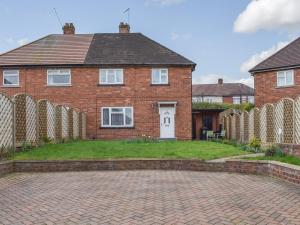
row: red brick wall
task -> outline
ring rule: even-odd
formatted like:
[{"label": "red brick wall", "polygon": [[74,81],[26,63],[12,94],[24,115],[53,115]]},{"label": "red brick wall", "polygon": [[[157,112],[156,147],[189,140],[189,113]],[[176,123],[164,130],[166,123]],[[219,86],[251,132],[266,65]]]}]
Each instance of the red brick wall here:
[{"label": "red brick wall", "polygon": [[232,104],[233,102],[232,96],[224,96],[223,99],[223,103]]},{"label": "red brick wall", "polygon": [[[20,87],[16,88],[10,88],[2,87],[2,70],[0,70],[0,80],[1,84],[0,91],[5,93],[11,96],[17,93],[25,92],[32,96],[36,100],[44,98],[49,100],[57,104],[64,104],[86,112],[88,121],[87,134],[89,138],[118,139],[135,137],[143,134],[155,137],[159,137],[160,127],[157,101],[178,101],[175,118],[175,134],[178,139],[191,139],[192,134],[191,123],[191,67],[169,67],[169,85],[165,86],[151,86],[151,67],[130,67],[124,68],[124,86],[98,86],[99,80],[99,68],[71,68],[72,83],[72,87],[47,87],[47,68],[37,68],[19,69],[20,73]],[[124,128],[118,129],[104,128],[100,128],[100,109],[104,106],[132,106],[134,109],[134,128]]]},{"label": "red brick wall", "polygon": [[290,87],[277,87],[277,71],[273,71],[267,72],[256,73],[254,77],[255,91],[255,103],[257,107],[261,107],[263,104],[268,103],[275,103],[282,98],[287,97],[292,98],[296,98],[300,93],[300,69],[296,69],[295,71],[294,69],[294,86]]}]

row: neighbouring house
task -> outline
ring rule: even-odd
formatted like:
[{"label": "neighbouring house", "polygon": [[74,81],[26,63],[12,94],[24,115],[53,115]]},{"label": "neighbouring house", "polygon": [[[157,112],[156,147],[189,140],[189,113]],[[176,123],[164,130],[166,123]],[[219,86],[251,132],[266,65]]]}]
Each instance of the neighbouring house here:
[{"label": "neighbouring house", "polygon": [[274,103],[284,97],[295,98],[300,94],[300,37],[257,65],[249,71],[254,77],[255,93],[255,103],[257,107],[260,107],[266,103]]},{"label": "neighbouring house", "polygon": [[225,110],[225,104],[231,104],[254,103],[254,89],[248,86],[241,83],[224,83],[222,79],[218,79],[218,83],[214,84],[194,84],[192,88],[192,100],[194,105],[192,113],[193,117],[192,116],[193,127],[192,125],[193,135],[193,139],[206,139],[206,132],[209,130],[216,132],[220,131],[219,113]]},{"label": "neighbouring house", "polygon": [[1,55],[0,60],[0,79],[2,83],[0,90],[10,96],[24,92],[32,96],[37,100],[45,98],[57,104],[62,104],[76,108],[87,113],[87,136],[92,139],[124,139],[145,136],[150,136],[154,138],[163,138],[192,139],[192,73],[195,68],[196,64],[182,56],[147,37],[140,33],[130,33],[130,25],[120,22],[118,33],[75,34],[75,26],[71,23],[67,23],[63,28],[63,34],[52,34]]}]

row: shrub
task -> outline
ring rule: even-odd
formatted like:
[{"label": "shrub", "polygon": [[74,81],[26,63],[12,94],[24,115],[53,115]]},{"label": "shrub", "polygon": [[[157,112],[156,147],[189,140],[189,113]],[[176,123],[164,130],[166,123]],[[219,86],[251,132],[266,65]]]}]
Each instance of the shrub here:
[{"label": "shrub", "polygon": [[255,138],[252,138],[249,144],[249,146],[251,150],[251,151],[256,152],[254,153],[260,152],[261,143],[260,140],[254,137]]},{"label": "shrub", "polygon": [[265,156],[273,157],[275,156],[282,157],[286,155],[282,149],[279,146],[273,145],[269,147],[268,147],[265,153]]}]

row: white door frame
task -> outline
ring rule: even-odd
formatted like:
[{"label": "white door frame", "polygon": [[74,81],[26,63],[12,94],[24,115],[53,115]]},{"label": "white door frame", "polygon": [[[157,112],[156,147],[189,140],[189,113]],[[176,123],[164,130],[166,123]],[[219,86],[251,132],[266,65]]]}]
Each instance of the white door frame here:
[{"label": "white door frame", "polygon": [[[159,107],[160,123],[160,138],[163,139],[172,139],[176,138],[175,133],[175,121],[176,107],[165,107],[161,106]],[[165,117],[163,117],[167,114],[169,114]]]}]

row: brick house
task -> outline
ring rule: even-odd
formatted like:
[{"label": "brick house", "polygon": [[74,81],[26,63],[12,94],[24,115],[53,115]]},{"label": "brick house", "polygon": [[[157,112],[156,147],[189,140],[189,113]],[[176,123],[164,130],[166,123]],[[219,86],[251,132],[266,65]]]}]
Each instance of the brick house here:
[{"label": "brick house", "polygon": [[[222,103],[231,104],[254,103],[254,89],[246,85],[239,83],[223,83],[223,79],[218,79],[218,83],[214,84],[196,84],[192,85],[192,95],[193,103],[201,102],[212,103],[220,103],[220,107]],[[193,117],[192,119],[193,127],[192,125],[194,139],[205,139],[207,130],[211,130],[215,132],[220,131],[219,120],[219,113],[225,110],[223,108],[219,108],[209,107],[205,106],[205,108],[194,107],[192,113]]]},{"label": "brick house", "polygon": [[192,139],[192,106],[191,102],[192,84],[192,73],[196,65],[191,61],[154,41],[140,33],[130,33],[130,26],[121,22],[118,33],[75,34],[75,27],[68,23],[63,27],[64,34],[52,34],[21,47],[0,55],[0,91],[10,96],[22,92],[29,94],[36,100],[45,98],[57,104],[62,104],[79,109],[87,113],[87,136],[92,139],[125,139],[145,135],[158,138]]},{"label": "brick house", "polygon": [[257,65],[249,71],[254,77],[255,93],[255,102],[257,107],[261,107],[264,103],[275,103],[280,99],[284,97],[296,98],[300,93],[300,37],[294,41],[271,56]]}]

